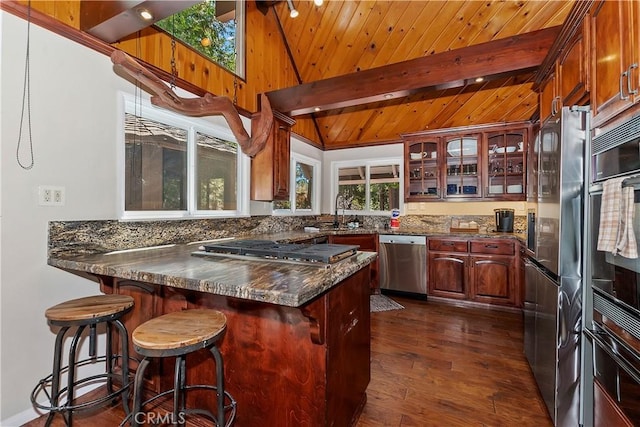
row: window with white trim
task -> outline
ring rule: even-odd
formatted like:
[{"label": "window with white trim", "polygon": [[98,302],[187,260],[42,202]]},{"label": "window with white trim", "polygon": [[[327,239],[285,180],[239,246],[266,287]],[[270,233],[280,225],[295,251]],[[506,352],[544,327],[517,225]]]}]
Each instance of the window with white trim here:
[{"label": "window with white trim", "polygon": [[125,96],[123,131],[124,137],[121,146],[121,218],[128,219],[171,218],[239,216],[248,214],[249,159],[242,152],[229,128],[206,120],[187,117],[153,107],[146,101],[142,101],[131,96]]},{"label": "window with white trim", "polygon": [[338,162],[333,162],[334,189],[333,206],[336,210],[336,200],[341,196],[337,208],[353,214],[387,214],[393,209],[400,209],[400,204],[403,197],[402,163],[401,159],[385,159],[381,160]]},{"label": "window with white trim", "polygon": [[320,208],[320,161],[303,155],[291,152],[291,179],[289,200],[278,201],[274,201],[273,206],[273,214],[292,214],[305,215],[303,214],[315,215],[319,214]]}]

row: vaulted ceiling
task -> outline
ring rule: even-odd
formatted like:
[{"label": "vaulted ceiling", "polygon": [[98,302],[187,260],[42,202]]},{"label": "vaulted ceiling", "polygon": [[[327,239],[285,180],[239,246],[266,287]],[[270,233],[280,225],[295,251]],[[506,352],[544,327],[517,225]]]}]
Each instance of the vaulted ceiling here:
[{"label": "vaulted ceiling", "polygon": [[[365,81],[367,88],[361,86],[357,75],[349,81],[337,78],[359,73],[364,81],[365,71],[394,64],[406,65],[407,77],[412,73],[412,62],[401,63],[434,55],[437,64],[443,53],[481,44],[479,51],[489,57],[497,53],[489,42],[561,25],[567,17],[575,2],[571,1],[474,0],[467,1],[326,1],[319,7],[309,0],[293,0],[300,16],[291,19],[287,2],[272,2],[301,84],[307,85],[304,95],[321,97],[325,88],[318,82],[328,79],[345,84],[351,83],[350,91],[371,91],[370,79]],[[426,130],[480,124],[528,120],[536,116],[538,109],[538,95],[532,91],[534,73],[529,68],[505,77],[496,76],[481,83],[443,81],[441,85],[430,85],[391,99],[343,106],[336,104],[313,114],[325,149],[399,140],[400,134]],[[512,53],[514,63],[530,51],[517,51]],[[381,84],[387,69],[381,68],[380,80]],[[301,96],[302,91],[280,94]]]}]

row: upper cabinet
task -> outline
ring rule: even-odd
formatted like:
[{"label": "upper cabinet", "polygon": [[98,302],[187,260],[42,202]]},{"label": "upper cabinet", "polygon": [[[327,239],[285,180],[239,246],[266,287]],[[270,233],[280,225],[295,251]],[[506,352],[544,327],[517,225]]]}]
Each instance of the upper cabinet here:
[{"label": "upper cabinet", "polygon": [[543,123],[549,119],[557,116],[564,105],[582,105],[587,103],[589,98],[589,75],[589,41],[590,27],[588,19],[583,19],[573,34],[569,37],[561,52],[557,53],[557,57],[551,66],[550,70],[540,85],[539,97],[540,109],[540,122]]},{"label": "upper cabinet", "polygon": [[407,202],[424,201],[496,199],[503,200],[524,200],[526,152],[528,137],[528,126],[519,124],[512,126],[500,126],[480,128],[469,128],[467,132],[449,132],[445,131],[425,132],[403,135],[405,143],[405,198]]},{"label": "upper cabinet", "polygon": [[[264,148],[253,157],[251,164],[251,187],[250,192],[251,200],[265,201],[282,200],[288,200],[290,192],[290,128],[296,121],[273,110],[274,116],[273,126]],[[261,113],[256,113],[252,118],[252,125],[257,122]]]},{"label": "upper cabinet", "polygon": [[591,15],[591,40],[593,47],[593,58],[591,70],[593,83],[591,101],[593,112],[593,127],[598,126],[639,101],[640,75],[639,63],[640,59],[640,18],[639,13],[640,7],[638,1],[614,1],[608,0],[598,2],[594,5]]},{"label": "upper cabinet", "polygon": [[525,192],[526,160],[526,145],[528,133],[527,129],[517,129],[488,133],[487,138],[487,146],[488,154],[486,190],[485,197],[498,198],[505,200],[522,200]]}]

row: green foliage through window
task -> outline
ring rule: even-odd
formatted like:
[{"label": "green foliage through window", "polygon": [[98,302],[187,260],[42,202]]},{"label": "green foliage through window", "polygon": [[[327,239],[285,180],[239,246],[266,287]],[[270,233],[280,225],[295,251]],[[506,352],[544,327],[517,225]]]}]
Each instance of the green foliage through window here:
[{"label": "green foliage through window", "polygon": [[[156,25],[176,38],[212,60],[237,74],[236,64],[238,57],[237,53],[239,50],[237,46],[238,12],[235,1],[208,0],[193,6],[157,22]],[[234,19],[224,18],[230,16]]]}]

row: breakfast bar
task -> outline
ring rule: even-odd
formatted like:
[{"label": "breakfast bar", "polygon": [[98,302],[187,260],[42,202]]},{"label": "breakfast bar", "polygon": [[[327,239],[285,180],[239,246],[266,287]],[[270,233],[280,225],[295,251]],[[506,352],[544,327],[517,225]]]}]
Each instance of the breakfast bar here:
[{"label": "breakfast bar", "polygon": [[[99,281],[103,293],[133,296],[135,307],[123,320],[129,332],[147,320],[169,312],[195,308],[215,308],[227,316],[228,328],[220,346],[224,359],[226,389],[237,401],[236,426],[354,426],[366,401],[366,390],[370,377],[370,333],[369,292],[370,264],[376,257],[376,253],[360,252],[333,264],[225,257],[204,255],[194,245],[169,245],[149,249],[74,256],[54,255],[49,257],[48,264]],[[171,388],[172,362],[149,366],[146,388],[152,393]],[[201,351],[186,361],[189,366],[187,383],[202,382],[215,383],[215,374],[208,364],[200,362],[208,355]]]}]

